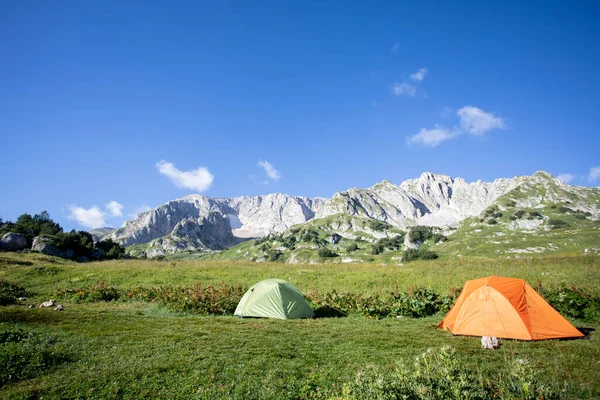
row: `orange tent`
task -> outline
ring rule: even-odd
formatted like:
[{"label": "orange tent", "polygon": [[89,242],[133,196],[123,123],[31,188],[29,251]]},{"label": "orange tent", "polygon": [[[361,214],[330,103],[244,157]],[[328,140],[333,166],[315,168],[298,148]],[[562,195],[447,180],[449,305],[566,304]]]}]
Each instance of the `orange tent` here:
[{"label": "orange tent", "polygon": [[460,295],[452,308],[438,326],[456,335],[487,336],[525,340],[537,340],[563,338],[583,337],[584,335],[547,303],[528,283],[521,279],[497,277],[490,277],[467,281]]}]

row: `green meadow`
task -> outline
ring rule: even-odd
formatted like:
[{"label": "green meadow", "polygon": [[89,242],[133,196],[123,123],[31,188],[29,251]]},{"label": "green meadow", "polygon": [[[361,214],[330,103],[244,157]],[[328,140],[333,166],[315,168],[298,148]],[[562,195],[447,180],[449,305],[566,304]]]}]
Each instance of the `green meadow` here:
[{"label": "green meadow", "polygon": [[[0,253],[0,280],[22,286],[29,294],[28,300],[0,307],[0,398],[35,399],[240,398],[332,398],[395,398],[400,382],[418,398],[600,398],[600,320],[594,318],[570,320],[587,335],[586,339],[531,342],[503,340],[498,351],[480,349],[480,338],[456,336],[436,328],[444,313],[421,318],[399,317],[372,319],[353,312],[344,317],[286,321],[257,319],[240,319],[227,315],[207,315],[173,312],[159,303],[122,297],[114,301],[58,299],[65,308],[61,313],[50,308],[27,308],[54,297],[64,289],[87,289],[100,284],[126,293],[134,288],[155,288],[175,286],[251,285],[270,276],[288,280],[305,293],[347,292],[367,295],[424,286],[445,296],[467,280],[490,275],[524,278],[533,285],[552,288],[570,287],[590,293],[600,294],[600,257],[569,254],[515,258],[458,258],[395,264],[334,264],[300,265],[200,260],[121,260],[80,264],[37,254]],[[444,358],[446,346],[452,346],[452,359]],[[430,366],[433,357],[442,364]]]}]

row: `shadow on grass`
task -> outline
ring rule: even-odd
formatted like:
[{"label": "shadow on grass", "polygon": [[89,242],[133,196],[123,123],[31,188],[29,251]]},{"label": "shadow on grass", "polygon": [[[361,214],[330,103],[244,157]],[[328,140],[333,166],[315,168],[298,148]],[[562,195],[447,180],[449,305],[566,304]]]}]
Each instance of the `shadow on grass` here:
[{"label": "shadow on grass", "polygon": [[587,339],[587,340],[591,339],[591,333],[595,331],[595,329],[593,328],[576,327],[581,333],[585,335],[586,336],[582,339]]},{"label": "shadow on grass", "polygon": [[348,314],[329,306],[323,306],[314,310],[314,318],[338,318],[347,317]]}]

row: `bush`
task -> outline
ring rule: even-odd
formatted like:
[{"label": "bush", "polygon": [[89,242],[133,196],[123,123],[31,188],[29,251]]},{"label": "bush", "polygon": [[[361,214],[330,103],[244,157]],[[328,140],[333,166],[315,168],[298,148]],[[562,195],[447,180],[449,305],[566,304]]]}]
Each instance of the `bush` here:
[{"label": "bush", "polygon": [[513,200],[508,200],[505,202],[505,206],[508,207],[515,207],[517,203]]},{"label": "bush", "polygon": [[434,252],[426,249],[420,248],[418,250],[414,249],[408,249],[403,252],[402,257],[402,261],[408,262],[421,259],[422,260],[428,260],[437,259],[438,255]]},{"label": "bush", "polygon": [[377,255],[383,252],[384,250],[383,246],[379,243],[376,242],[372,247],[371,252],[371,254],[376,255]]},{"label": "bush", "polygon": [[73,230],[68,233],[60,233],[55,236],[53,243],[58,249],[63,250],[71,249],[74,253],[72,259],[76,259],[79,257],[91,258],[94,247],[94,243],[92,235],[88,232],[84,231],[77,231]]},{"label": "bush", "polygon": [[490,219],[486,222],[490,225],[494,225],[497,224],[497,220],[493,218]]},{"label": "bush", "polygon": [[399,250],[403,243],[403,235],[399,235],[389,238],[384,238],[380,239],[374,243],[374,247],[377,246],[380,252],[372,254],[378,254],[382,252],[386,249],[393,250]]},{"label": "bush", "polygon": [[514,216],[518,219],[522,218],[526,213],[526,211],[524,210],[519,210],[515,212]]},{"label": "bush", "polygon": [[549,225],[551,229],[557,229],[566,228],[570,226],[569,224],[561,220],[557,219],[550,218],[548,221],[548,225]]},{"label": "bush", "polygon": [[600,297],[590,291],[579,289],[574,287],[570,288],[562,288],[553,289],[537,288],[537,290],[553,308],[563,315],[568,317],[582,319],[586,321],[600,321]]},{"label": "bush", "polygon": [[19,297],[28,297],[29,295],[24,288],[16,284],[0,279],[0,306],[15,304],[17,303]]},{"label": "bush", "polygon": [[317,253],[319,257],[336,257],[339,255],[328,248],[327,247],[323,247],[319,249]]},{"label": "bush", "polygon": [[95,247],[104,251],[106,255],[106,259],[118,259],[122,258],[125,253],[125,249],[118,243],[112,241],[112,239],[106,239],[96,243]]},{"label": "bush", "polygon": [[429,239],[433,239],[434,243],[441,241],[446,241],[447,237],[443,235],[434,233],[432,227],[422,226],[416,226],[411,228],[408,234],[409,241],[413,243],[417,242],[421,243]]},{"label": "bush", "polygon": [[278,260],[283,254],[282,252],[274,250],[273,250],[268,253],[268,255],[267,260],[273,262]]},{"label": "bush", "polygon": [[372,219],[370,220],[369,220],[368,224],[370,228],[376,231],[383,231],[391,228],[392,226],[389,224],[385,222],[373,219]]},{"label": "bush", "polygon": [[137,288],[129,290],[127,296],[131,299],[153,302],[165,307],[170,311],[195,314],[210,315],[232,315],[245,292],[248,289],[238,284],[233,286],[229,286],[224,283],[215,286],[202,287],[198,282],[192,287],[181,287],[173,286],[146,288]]},{"label": "bush", "polygon": [[357,243],[353,242],[346,247],[346,252],[350,253],[351,252],[358,250],[359,247],[358,247]]},{"label": "bush", "polygon": [[106,302],[118,300],[122,294],[120,290],[115,287],[106,285],[106,283],[102,281],[98,281],[93,287],[77,289],[71,288],[66,288],[60,289],[55,292],[55,297],[59,299],[64,299],[72,301],[76,303],[91,302],[97,302],[102,301]]},{"label": "bush", "polygon": [[530,220],[543,218],[542,214],[536,211],[530,211],[529,210],[527,219],[529,219]]}]

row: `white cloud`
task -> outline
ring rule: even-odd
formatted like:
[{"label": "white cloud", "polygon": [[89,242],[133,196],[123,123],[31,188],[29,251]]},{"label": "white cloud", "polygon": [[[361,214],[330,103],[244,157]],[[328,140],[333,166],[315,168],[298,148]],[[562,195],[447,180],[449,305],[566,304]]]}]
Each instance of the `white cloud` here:
[{"label": "white cloud", "polygon": [[105,218],[106,214],[100,210],[97,206],[92,206],[91,208],[87,209],[73,205],[69,205],[69,209],[70,213],[69,218],[76,221],[81,225],[87,228],[93,229],[102,227],[106,226],[105,222]]},{"label": "white cloud", "polygon": [[111,201],[111,202],[105,205],[106,208],[109,212],[111,217],[118,217],[123,215],[122,211],[123,209],[123,205],[115,201]]},{"label": "white cloud", "polygon": [[194,170],[188,171],[181,171],[175,167],[172,163],[162,160],[155,164],[160,173],[168,177],[176,186],[184,188],[193,189],[201,192],[209,189],[212,184],[214,177],[205,167],[200,167]]},{"label": "white cloud", "polygon": [[559,174],[557,177],[557,179],[563,182],[568,184],[569,183],[576,179],[576,176],[571,174],[566,173],[564,174]]},{"label": "white cloud", "polygon": [[434,128],[428,129],[423,128],[419,133],[407,139],[407,144],[418,144],[426,146],[435,147],[444,141],[455,137],[460,133],[456,130],[451,130],[447,128],[443,127],[439,125],[434,125]]},{"label": "white cloud", "polygon": [[256,164],[261,167],[265,170],[265,171],[268,177],[274,180],[275,181],[279,180],[281,178],[281,174],[276,170],[270,162],[261,160]]},{"label": "white cloud", "polygon": [[405,83],[394,83],[391,88],[394,95],[398,96],[400,95],[415,96],[416,94],[416,88],[413,86],[409,84]]},{"label": "white cloud", "polygon": [[137,208],[131,213],[128,215],[131,217],[135,217],[140,214],[151,210],[152,208],[149,206],[145,204]]},{"label": "white cloud", "polygon": [[479,136],[493,129],[503,129],[505,125],[504,119],[497,117],[492,113],[488,113],[476,107],[470,106],[466,106],[458,110],[457,114],[460,118],[461,127],[468,133]]},{"label": "white cloud", "polygon": [[398,53],[399,47],[399,43],[395,43],[392,47],[391,49],[391,53],[396,54]]},{"label": "white cloud", "polygon": [[595,166],[597,167],[591,167],[589,172],[588,179],[591,183],[600,179],[600,166]]},{"label": "white cloud", "polygon": [[427,68],[420,68],[418,71],[410,75],[410,78],[415,81],[418,82],[419,82],[423,81],[425,77],[428,72]]}]

